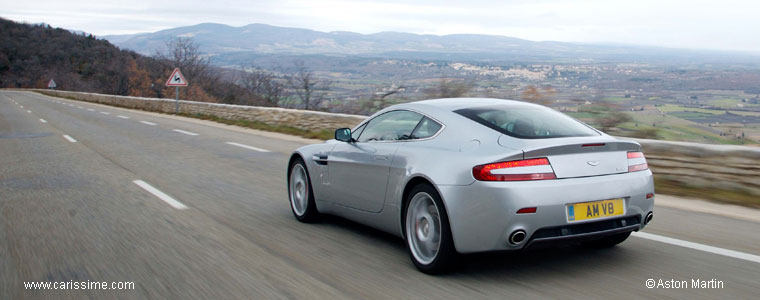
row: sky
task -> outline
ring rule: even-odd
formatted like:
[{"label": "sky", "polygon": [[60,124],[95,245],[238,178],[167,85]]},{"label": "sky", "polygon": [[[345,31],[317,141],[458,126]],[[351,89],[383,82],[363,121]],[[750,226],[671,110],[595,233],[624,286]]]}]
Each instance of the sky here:
[{"label": "sky", "polygon": [[578,0],[574,1],[554,0],[475,0],[461,1],[439,0],[319,0],[231,1],[185,0],[161,1],[133,0],[129,1],[35,0],[18,1],[0,0],[0,17],[31,23],[47,23],[57,27],[83,31],[99,35],[141,33],[208,22],[239,26],[255,23],[312,29],[322,31],[350,31],[364,34],[391,31],[438,35],[464,33],[502,35],[537,41],[551,41],[628,44],[680,48],[741,51],[760,54],[760,1],[756,0]]}]

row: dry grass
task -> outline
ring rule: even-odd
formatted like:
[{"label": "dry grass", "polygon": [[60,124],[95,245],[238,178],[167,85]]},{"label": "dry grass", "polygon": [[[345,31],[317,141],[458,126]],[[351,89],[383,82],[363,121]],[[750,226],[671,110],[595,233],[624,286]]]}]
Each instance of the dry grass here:
[{"label": "dry grass", "polygon": [[703,199],[718,202],[740,205],[744,206],[760,208],[760,196],[741,190],[733,190],[709,188],[689,185],[659,177],[655,173],[654,180],[656,193]]}]

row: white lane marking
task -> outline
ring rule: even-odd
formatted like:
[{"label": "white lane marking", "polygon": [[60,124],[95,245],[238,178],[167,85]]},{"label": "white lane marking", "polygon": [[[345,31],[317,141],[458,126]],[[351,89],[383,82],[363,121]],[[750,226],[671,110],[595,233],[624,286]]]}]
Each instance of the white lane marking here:
[{"label": "white lane marking", "polygon": [[155,125],[156,125],[158,124],[146,121],[140,121],[140,123],[141,123],[154,126]]},{"label": "white lane marking", "polygon": [[33,112],[31,110],[27,110],[28,114],[29,113]]},{"label": "white lane marking", "polygon": [[92,109],[86,109],[89,111],[93,111],[93,112],[96,110]]},{"label": "white lane marking", "polygon": [[110,115],[110,113],[108,112],[100,112],[101,114]]},{"label": "white lane marking", "polygon": [[41,121],[39,122],[46,123],[47,123],[47,121],[43,119],[38,119]]},{"label": "white lane marking", "polygon": [[63,135],[64,138],[70,142],[73,143],[77,142],[77,140],[76,140],[70,136],[68,135]]},{"label": "white lane marking", "polygon": [[141,180],[134,180],[133,183],[134,183],[165,202],[177,209],[187,209],[187,206],[176,200],[170,196],[166,194],[155,188],[149,184]]},{"label": "white lane marking", "polygon": [[750,261],[757,263],[760,263],[760,256],[742,252],[696,243],[647,233],[643,232],[633,232],[632,235],[636,237],[647,239],[660,242],[711,253],[730,257]]},{"label": "white lane marking", "polygon": [[186,134],[187,135],[196,136],[199,134],[191,132],[178,129],[174,129],[173,131],[180,133]]},{"label": "white lane marking", "polygon": [[226,144],[232,145],[244,148],[251,150],[262,152],[271,152],[268,150],[264,149],[246,145],[233,142],[226,142]]},{"label": "white lane marking", "polygon": [[79,106],[77,106],[78,108],[83,109],[83,107]]},{"label": "white lane marking", "polygon": [[129,119],[129,117],[120,115],[116,116],[123,119]]},{"label": "white lane marking", "polygon": [[75,105],[71,104],[67,104],[72,107]]},{"label": "white lane marking", "polygon": [[20,105],[20,108],[23,108],[23,105]]}]

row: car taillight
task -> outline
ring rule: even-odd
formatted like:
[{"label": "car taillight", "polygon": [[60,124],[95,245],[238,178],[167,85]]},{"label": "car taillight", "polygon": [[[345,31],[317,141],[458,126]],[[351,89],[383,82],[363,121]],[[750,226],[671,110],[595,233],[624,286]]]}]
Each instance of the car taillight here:
[{"label": "car taillight", "polygon": [[475,179],[482,181],[518,181],[535,180],[556,179],[555,174],[547,158],[538,158],[534,159],[530,159],[492,163],[473,167],[472,172]]},{"label": "car taillight", "polygon": [[642,152],[627,152],[628,164],[628,172],[632,172],[646,170],[648,169],[648,165],[644,156]]}]

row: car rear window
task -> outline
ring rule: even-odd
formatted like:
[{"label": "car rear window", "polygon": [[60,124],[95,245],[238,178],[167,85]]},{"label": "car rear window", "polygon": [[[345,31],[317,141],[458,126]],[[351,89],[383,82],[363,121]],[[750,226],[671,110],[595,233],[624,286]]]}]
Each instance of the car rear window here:
[{"label": "car rear window", "polygon": [[502,133],[516,138],[527,139],[536,139],[570,137],[593,136],[601,135],[590,127],[574,119],[552,109],[540,107],[529,107],[509,106],[505,105],[503,106],[495,106],[459,109],[454,112],[492,129]]}]

